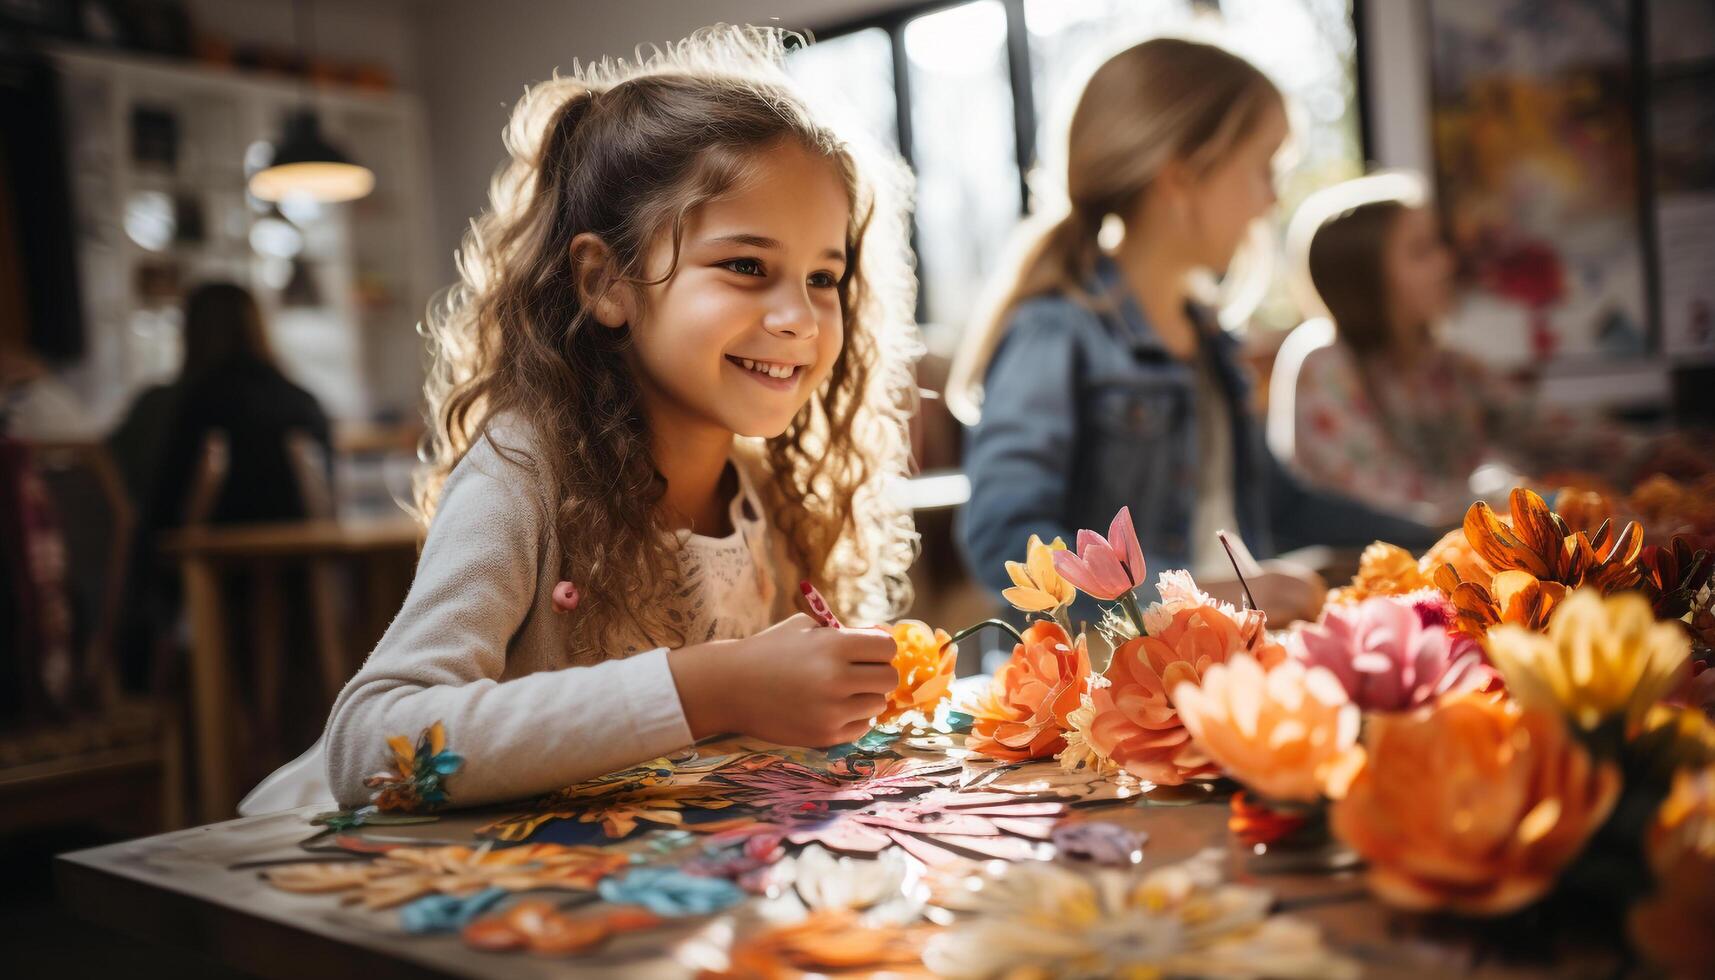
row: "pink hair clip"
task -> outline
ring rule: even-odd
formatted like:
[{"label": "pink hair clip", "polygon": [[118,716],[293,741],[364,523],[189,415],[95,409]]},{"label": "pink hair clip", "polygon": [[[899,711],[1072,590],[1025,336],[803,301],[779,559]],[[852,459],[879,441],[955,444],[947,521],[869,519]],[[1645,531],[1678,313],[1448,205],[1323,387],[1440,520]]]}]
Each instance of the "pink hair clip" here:
[{"label": "pink hair clip", "polygon": [[581,598],[581,594],[573,583],[569,581],[559,581],[552,591],[552,601],[556,612],[561,613],[569,612],[576,608]]}]

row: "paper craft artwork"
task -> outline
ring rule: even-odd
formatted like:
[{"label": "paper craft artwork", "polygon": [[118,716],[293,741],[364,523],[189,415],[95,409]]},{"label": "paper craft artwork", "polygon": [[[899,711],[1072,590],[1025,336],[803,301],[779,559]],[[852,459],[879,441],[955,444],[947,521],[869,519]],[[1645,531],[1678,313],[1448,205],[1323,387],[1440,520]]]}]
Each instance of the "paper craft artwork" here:
[{"label": "paper craft artwork", "polygon": [[930,940],[922,962],[935,974],[952,978],[984,978],[1025,975],[1079,978],[1150,976],[1356,978],[1359,966],[1326,948],[1315,925],[1268,913],[1273,898],[1265,890],[1221,882],[1219,850],[1208,850],[1183,863],[1143,872],[1135,868],[1078,870],[1053,862],[1028,862],[998,866],[962,897],[957,924]]},{"label": "paper craft artwork", "polygon": [[462,757],[447,750],[444,726],[436,722],[422,732],[414,744],[404,736],[394,736],[386,739],[395,768],[371,775],[364,780],[365,785],[373,789],[372,804],[381,811],[412,811],[440,807],[450,800],[443,784],[446,778],[457,772],[463,765]]},{"label": "paper craft artwork", "polygon": [[652,773],[631,781],[600,781],[564,788],[541,799],[531,811],[505,817],[479,828],[477,834],[505,841],[527,840],[548,822],[560,820],[599,825],[608,838],[624,838],[637,830],[640,821],[671,827],[687,826],[684,809],[720,810],[736,803],[732,787],[712,782],[675,782],[670,770],[665,776]]},{"label": "paper craft artwork", "polygon": [[971,857],[1026,861],[1036,856],[1034,841],[1044,841],[1051,835],[1054,820],[1066,813],[1066,804],[1059,802],[1022,802],[1010,794],[962,793],[939,789],[908,801],[882,800],[861,809],[832,812],[819,824],[792,830],[786,838],[793,844],[816,843],[833,850],[856,854],[878,854],[894,843],[930,866],[947,866]]},{"label": "paper craft artwork", "polygon": [[528,951],[542,956],[568,956],[592,951],[616,934],[652,928],[662,923],[660,918],[642,908],[626,906],[590,914],[570,915],[560,911],[550,901],[532,899],[519,902],[497,916],[476,920],[463,928],[462,937],[465,943],[475,949],[492,952]]},{"label": "paper craft artwork", "polygon": [[921,966],[924,945],[935,930],[923,925],[866,924],[850,911],[818,911],[799,921],[783,925],[768,926],[738,937],[728,954],[727,969],[701,971],[698,975],[706,980],[800,977],[805,975],[884,976],[895,977],[928,976]]},{"label": "paper craft artwork", "polygon": [[340,893],[345,904],[359,904],[371,909],[391,908],[430,894],[470,895],[491,887],[517,891],[543,889],[592,890],[601,879],[629,865],[627,855],[593,848],[578,848],[549,844],[535,844],[509,848],[451,846],[431,848],[396,847],[372,862],[323,862],[286,865],[262,871],[262,877],[273,887],[296,893]]}]

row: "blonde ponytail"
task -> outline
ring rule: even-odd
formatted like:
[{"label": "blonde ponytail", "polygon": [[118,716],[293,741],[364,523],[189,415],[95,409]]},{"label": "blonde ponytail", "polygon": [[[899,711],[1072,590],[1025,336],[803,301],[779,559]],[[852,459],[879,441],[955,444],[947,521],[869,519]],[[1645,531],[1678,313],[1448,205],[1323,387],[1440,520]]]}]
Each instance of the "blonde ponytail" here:
[{"label": "blonde ponytail", "polygon": [[950,411],[968,425],[980,417],[982,379],[1018,304],[1035,296],[1061,294],[1093,307],[1102,301],[1085,288],[1101,250],[1097,240],[1104,222],[1110,215],[1130,215],[1153,180],[1171,160],[1203,173],[1224,159],[1282,98],[1275,86],[1251,63],[1214,45],[1175,38],[1156,38],[1126,49],[1102,64],[1090,78],[1073,114],[1067,135],[1064,209],[1052,217],[1027,221],[1020,227],[1010,273],[1000,277],[991,300],[983,304],[965,332],[951,366],[945,397]]}]

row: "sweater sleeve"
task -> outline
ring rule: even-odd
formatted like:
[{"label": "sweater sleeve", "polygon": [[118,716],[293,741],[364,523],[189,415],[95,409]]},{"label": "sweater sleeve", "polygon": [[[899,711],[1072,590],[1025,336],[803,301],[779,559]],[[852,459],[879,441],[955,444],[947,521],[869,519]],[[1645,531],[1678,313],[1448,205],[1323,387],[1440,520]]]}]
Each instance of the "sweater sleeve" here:
[{"label": "sweater sleeve", "polygon": [[437,721],[443,724],[449,749],[464,757],[463,766],[444,784],[453,805],[466,806],[535,795],[660,755],[692,742],[664,648],[594,665],[550,670],[502,681],[511,642],[530,615],[554,615],[534,608],[545,528],[540,508],[525,484],[526,473],[480,442],[449,477],[405,603],[373,653],[336,699],[325,735],[329,785],[342,807],[367,804],[371,793],[362,779],[388,766],[387,737],[403,734],[411,739]]}]

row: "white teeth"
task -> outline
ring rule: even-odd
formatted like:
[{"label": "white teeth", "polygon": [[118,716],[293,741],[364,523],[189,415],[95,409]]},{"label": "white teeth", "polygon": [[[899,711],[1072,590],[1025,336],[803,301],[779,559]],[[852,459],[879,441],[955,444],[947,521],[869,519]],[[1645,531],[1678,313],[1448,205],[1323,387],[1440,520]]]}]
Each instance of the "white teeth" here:
[{"label": "white teeth", "polygon": [[796,370],[796,366],[784,364],[771,364],[740,357],[733,357],[745,368],[778,379],[786,379],[792,377]]}]

